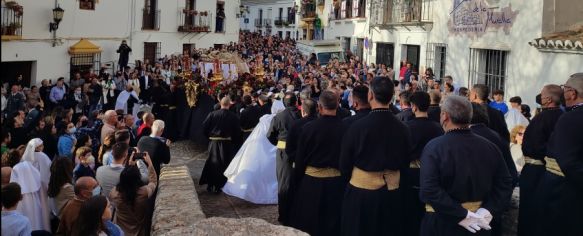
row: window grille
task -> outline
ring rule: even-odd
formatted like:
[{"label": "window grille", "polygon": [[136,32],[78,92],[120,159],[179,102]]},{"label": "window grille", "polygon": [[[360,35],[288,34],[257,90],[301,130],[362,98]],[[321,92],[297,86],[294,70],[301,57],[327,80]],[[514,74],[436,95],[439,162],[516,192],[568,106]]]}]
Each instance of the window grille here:
[{"label": "window grille", "polygon": [[468,85],[471,86],[475,84],[486,84],[490,89],[492,91],[499,89],[503,91],[505,90],[505,81],[507,74],[507,59],[509,51],[485,49],[476,49],[472,48],[470,51]]}]

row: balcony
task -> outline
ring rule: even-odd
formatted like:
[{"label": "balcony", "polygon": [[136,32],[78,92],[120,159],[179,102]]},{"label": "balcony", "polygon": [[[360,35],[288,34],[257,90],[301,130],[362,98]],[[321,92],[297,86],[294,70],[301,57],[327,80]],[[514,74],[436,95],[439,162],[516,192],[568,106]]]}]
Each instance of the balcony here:
[{"label": "balcony", "polygon": [[380,26],[386,26],[390,28],[403,27],[408,29],[410,27],[416,27],[427,28],[431,27],[433,22],[432,17],[433,13],[432,9],[431,0],[412,0],[408,1],[392,0],[385,0],[383,1],[377,1],[372,4],[376,6],[380,9],[375,16],[371,17],[373,24]]},{"label": "balcony", "polygon": [[5,4],[7,5],[1,8],[1,38],[4,42],[4,40],[17,40],[22,39],[22,28],[23,14],[23,10],[22,6],[14,2],[9,2]]},{"label": "balcony", "polygon": [[316,16],[317,15],[316,10],[316,4],[314,3],[306,3],[308,4],[303,4],[302,7],[301,12],[302,20],[313,20]]},{"label": "balcony", "polygon": [[142,30],[159,30],[160,26],[160,10],[157,10],[149,8],[144,8],[143,11],[143,15]]},{"label": "balcony", "polygon": [[287,17],[279,17],[274,21],[274,25],[277,27],[288,27],[290,24]]},{"label": "balcony", "polygon": [[264,27],[263,26],[263,19],[255,19],[254,23],[255,27],[260,28]]},{"label": "balcony", "polygon": [[178,27],[178,31],[181,32],[195,33],[204,32],[211,32],[210,29],[211,18],[209,13],[207,11],[203,11],[199,12],[195,10],[186,9],[182,9],[180,13],[180,17],[179,21],[183,24]]},{"label": "balcony", "polygon": [[262,20],[264,21],[263,23],[264,27],[268,28],[272,28],[273,24],[272,19],[266,19]]}]

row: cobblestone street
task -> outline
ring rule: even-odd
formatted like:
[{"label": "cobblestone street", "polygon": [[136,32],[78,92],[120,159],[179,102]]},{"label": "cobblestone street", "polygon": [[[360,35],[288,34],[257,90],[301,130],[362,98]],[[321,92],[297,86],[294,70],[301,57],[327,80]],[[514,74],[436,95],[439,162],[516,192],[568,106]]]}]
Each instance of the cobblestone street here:
[{"label": "cobblestone street", "polygon": [[242,218],[249,217],[263,219],[273,224],[279,224],[277,221],[277,205],[259,205],[248,202],[235,197],[229,196],[223,193],[217,194],[208,193],[205,186],[199,186],[198,181],[202,171],[207,155],[206,148],[188,141],[180,141],[172,144],[171,149],[171,154],[172,158],[168,166],[174,166],[185,165],[188,167],[193,179],[203,211],[208,218],[213,217]]}]

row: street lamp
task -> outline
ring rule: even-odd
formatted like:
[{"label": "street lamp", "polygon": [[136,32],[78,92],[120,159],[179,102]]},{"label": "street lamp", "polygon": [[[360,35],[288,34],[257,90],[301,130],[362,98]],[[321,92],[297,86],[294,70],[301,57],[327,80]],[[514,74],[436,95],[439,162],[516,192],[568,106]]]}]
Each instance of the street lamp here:
[{"label": "street lamp", "polygon": [[53,14],[53,21],[55,22],[50,23],[50,32],[56,31],[58,28],[58,26],[61,21],[63,17],[64,11],[60,6],[58,6],[52,10]]},{"label": "street lamp", "polygon": [[57,42],[56,37],[56,31],[58,28],[58,26],[61,21],[63,17],[64,11],[58,4],[52,11],[53,13],[53,20],[54,22],[49,23],[49,29],[53,34],[53,47],[55,47]]}]

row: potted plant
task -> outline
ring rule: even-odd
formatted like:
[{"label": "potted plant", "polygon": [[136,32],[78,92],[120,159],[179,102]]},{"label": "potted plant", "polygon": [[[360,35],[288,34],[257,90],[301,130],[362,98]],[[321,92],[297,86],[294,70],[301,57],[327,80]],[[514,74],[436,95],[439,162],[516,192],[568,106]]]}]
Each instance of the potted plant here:
[{"label": "potted plant", "polygon": [[9,24],[9,25],[6,29],[6,35],[15,35],[17,29],[21,28],[21,24],[17,22],[13,22]]}]

